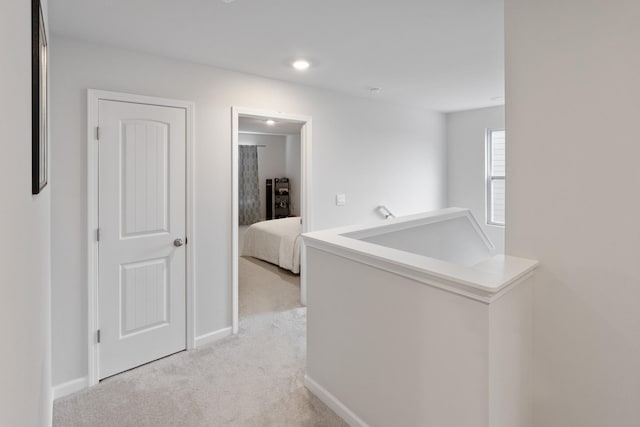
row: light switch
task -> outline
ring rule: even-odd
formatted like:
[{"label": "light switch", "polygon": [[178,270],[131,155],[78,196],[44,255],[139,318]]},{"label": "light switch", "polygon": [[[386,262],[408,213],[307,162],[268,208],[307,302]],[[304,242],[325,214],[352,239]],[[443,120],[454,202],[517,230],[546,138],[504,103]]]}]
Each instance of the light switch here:
[{"label": "light switch", "polygon": [[346,195],[344,194],[337,194],[336,197],[336,205],[338,206],[342,206],[346,205]]}]

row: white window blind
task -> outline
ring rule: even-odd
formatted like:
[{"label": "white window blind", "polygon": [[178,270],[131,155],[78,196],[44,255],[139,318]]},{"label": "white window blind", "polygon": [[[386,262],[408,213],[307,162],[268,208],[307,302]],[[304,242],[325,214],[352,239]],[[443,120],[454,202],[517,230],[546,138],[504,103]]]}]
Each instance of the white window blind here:
[{"label": "white window blind", "polygon": [[505,225],[505,173],[506,159],[505,130],[487,130],[487,151],[487,184],[487,223],[494,225]]}]

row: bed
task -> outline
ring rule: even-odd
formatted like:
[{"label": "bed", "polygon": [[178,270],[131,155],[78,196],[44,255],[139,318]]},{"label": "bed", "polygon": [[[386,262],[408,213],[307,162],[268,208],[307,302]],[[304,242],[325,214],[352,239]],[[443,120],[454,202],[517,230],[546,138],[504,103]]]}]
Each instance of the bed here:
[{"label": "bed", "polygon": [[248,228],[245,234],[242,249],[241,256],[249,256],[260,259],[291,271],[296,274],[300,273],[301,220],[302,219],[298,217],[286,218],[264,221],[253,224]]}]

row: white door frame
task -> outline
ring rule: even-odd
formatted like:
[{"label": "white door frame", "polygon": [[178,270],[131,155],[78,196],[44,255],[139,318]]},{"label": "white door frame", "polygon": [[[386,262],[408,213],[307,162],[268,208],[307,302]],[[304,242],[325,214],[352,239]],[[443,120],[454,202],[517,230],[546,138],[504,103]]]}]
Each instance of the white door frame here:
[{"label": "white door frame", "polygon": [[[238,122],[239,116],[267,119],[271,118],[302,123],[301,138],[301,202],[302,233],[313,230],[311,203],[312,173],[311,174],[312,158],[312,118],[309,116],[239,107],[232,107],[232,169],[232,210],[231,214],[232,222],[231,250],[232,294],[232,330],[234,334],[238,334],[239,318],[238,275],[238,233],[239,227],[238,214],[239,210],[238,205],[238,137],[239,131]],[[301,303],[306,306],[306,269],[305,264],[306,252],[303,244],[301,250]]]},{"label": "white door frame", "polygon": [[96,234],[98,226],[98,167],[99,163],[98,152],[98,127],[99,123],[98,110],[99,100],[105,100],[164,106],[184,109],[186,113],[186,236],[188,243],[186,247],[186,349],[195,349],[195,237],[194,158],[194,114],[195,106],[193,102],[106,91],[92,89],[88,89],[87,96],[87,249],[88,318],[88,383],[91,387],[99,382],[99,351],[96,333],[99,324],[98,295],[98,265],[99,247]]}]

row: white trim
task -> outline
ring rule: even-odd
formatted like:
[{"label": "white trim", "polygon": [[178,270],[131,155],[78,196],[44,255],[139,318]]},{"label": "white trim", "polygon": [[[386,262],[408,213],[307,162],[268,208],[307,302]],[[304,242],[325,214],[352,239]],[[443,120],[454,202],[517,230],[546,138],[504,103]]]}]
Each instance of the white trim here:
[{"label": "white trim", "polygon": [[199,348],[210,344],[225,338],[232,335],[232,327],[227,327],[218,330],[195,337],[195,348]]},{"label": "white trim", "polygon": [[359,417],[336,397],[306,374],[303,381],[306,388],[323,402],[352,427],[370,427],[367,423]]},{"label": "white trim", "polygon": [[[231,288],[232,298],[231,302],[232,322],[232,329],[234,334],[238,334],[239,321],[238,280],[238,152],[239,116],[258,118],[272,118],[285,121],[302,123],[301,134],[301,202],[302,232],[305,233],[313,230],[311,202],[312,175],[311,171],[312,155],[312,120],[310,116],[238,107],[231,107],[232,119],[231,179],[232,185],[231,192],[232,196],[231,211]],[[303,244],[301,250],[301,303],[306,306],[306,274],[305,261],[306,251]]]},{"label": "white trim", "polygon": [[232,106],[232,122],[231,179],[232,184],[231,195],[231,270],[231,285],[232,297],[231,302],[232,324],[232,333],[237,335],[239,328],[239,306],[238,283],[238,258],[239,254],[238,237],[239,222],[238,215],[239,211],[238,202],[239,181],[238,181],[239,139],[238,128],[239,130],[239,112]]},{"label": "white trim", "polygon": [[294,134],[290,133],[267,132],[256,131],[240,131],[237,133],[247,135],[257,135],[278,136],[282,136],[286,137],[287,136],[298,135],[299,133]]},{"label": "white trim", "polygon": [[91,386],[99,383],[99,355],[96,334],[98,327],[98,243],[95,238],[98,225],[98,157],[96,129],[99,125],[98,108],[99,100],[106,100],[183,108],[186,113],[186,234],[187,242],[186,251],[186,350],[195,348],[196,313],[195,296],[195,233],[195,133],[195,103],[188,101],[178,100],[107,91],[88,89],[87,95],[87,259],[88,315],[88,371],[87,384]]},{"label": "white trim", "polygon": [[[487,305],[494,303],[508,292],[525,281],[532,276],[536,266],[526,265],[525,271],[510,278],[496,291],[491,291],[483,289],[468,281],[457,277],[444,277],[431,271],[412,265],[400,263],[395,260],[386,260],[381,257],[373,257],[368,254],[320,241],[308,240],[306,246],[328,254],[340,257],[384,271],[408,278],[416,282],[471,299]],[[505,264],[511,261],[519,262],[517,258],[497,254],[496,258],[504,260]],[[402,252],[394,249],[386,248],[396,253]]]},{"label": "white trim", "polygon": [[[306,233],[314,230],[313,226],[312,197],[312,120],[310,116],[306,121],[301,130],[301,185],[303,190],[301,194],[302,220],[302,232]],[[306,306],[307,302],[307,287],[306,248],[303,242],[301,246],[300,264],[301,286],[301,304]]]},{"label": "white trim", "polygon": [[[504,255],[497,255],[472,266],[464,266],[429,257],[375,244],[359,239],[387,233],[403,229],[417,227],[437,221],[461,217],[465,217],[473,224],[475,220],[468,209],[456,208],[447,209],[392,219],[375,226],[352,226],[303,234],[305,246],[399,275],[430,286],[467,297],[486,304],[494,302],[515,286],[525,281],[538,266],[538,261]],[[484,234],[477,223],[473,226],[481,236]],[[492,248],[490,241],[484,236],[485,243],[488,250]]]},{"label": "white trim", "polygon": [[88,387],[89,382],[87,377],[82,377],[58,385],[53,387],[53,400],[55,400],[82,390]]},{"label": "white trim", "polygon": [[187,351],[196,348],[196,284],[195,280],[196,264],[195,247],[196,249],[196,221],[195,208],[196,204],[195,193],[196,154],[195,145],[195,103],[191,102],[186,102],[186,158],[186,236],[187,240],[186,251],[186,347]]},{"label": "white trim", "polygon": [[88,375],[87,379],[88,385],[98,384],[99,378],[98,369],[99,365],[98,352],[96,338],[96,332],[98,328],[98,294],[97,290],[98,276],[98,243],[95,236],[98,220],[98,157],[96,129],[99,123],[98,112],[99,93],[90,89],[87,93],[87,235],[87,264],[88,324],[87,336],[88,348]]}]

